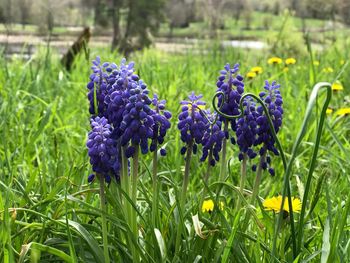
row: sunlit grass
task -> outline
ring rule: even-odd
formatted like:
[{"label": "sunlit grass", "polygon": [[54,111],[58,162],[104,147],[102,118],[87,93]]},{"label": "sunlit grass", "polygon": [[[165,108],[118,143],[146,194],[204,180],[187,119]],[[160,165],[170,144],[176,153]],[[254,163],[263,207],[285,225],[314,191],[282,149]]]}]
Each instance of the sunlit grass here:
[{"label": "sunlit grass", "polygon": [[[348,194],[350,179],[350,116],[338,116],[334,113],[341,108],[349,107],[350,77],[339,61],[347,59],[345,50],[329,49],[313,57],[321,62],[319,66],[314,66],[315,74],[312,78],[312,62],[308,57],[295,57],[297,62],[286,72],[283,65],[270,65],[267,60],[274,55],[285,59],[289,57],[282,54],[265,54],[255,51],[220,50],[215,48],[199,54],[174,55],[151,50],[134,54],[130,59],[136,61],[136,71],[148,85],[151,93],[155,92],[167,101],[167,109],[173,112],[172,125],[166,139],[167,156],[159,158],[158,170],[159,186],[157,230],[152,228],[152,165],[151,156],[142,156],[138,188],[138,227],[141,238],[139,242],[130,238],[144,262],[192,262],[201,260],[205,262],[272,262],[273,236],[278,236],[275,256],[279,262],[292,262],[292,248],[289,218],[284,218],[279,234],[274,233],[278,215],[264,210],[260,203],[253,209],[243,201],[241,210],[236,210],[236,201],[239,196],[240,164],[237,158],[238,150],[229,143],[226,185],[222,194],[223,208],[203,213],[200,201],[206,164],[199,162],[199,153],[192,158],[185,213],[180,216],[176,205],[179,200],[185,162],[180,154],[181,144],[176,126],[180,100],[185,99],[190,91],[203,94],[209,105],[216,90],[216,79],[219,71],[226,62],[241,64],[241,74],[245,76],[252,67],[260,66],[264,71],[245,83],[245,91],[257,94],[263,87],[265,79],[279,81],[284,99],[284,114],[283,125],[278,137],[282,144],[287,159],[291,158],[292,148],[302,123],[313,85],[319,81],[334,82],[337,78],[342,84],[344,89],[334,94],[329,106],[335,110],[326,117],[315,169],[312,175],[304,224],[300,259],[311,262],[329,258],[329,262],[346,262],[350,259],[349,238],[350,201]],[[89,61],[83,56],[79,57],[72,72],[68,73],[60,65],[57,56],[44,53],[28,61],[15,60],[10,62],[2,59],[0,71],[0,174],[0,187],[1,239],[0,259],[6,262],[46,260],[65,260],[73,262],[103,262],[102,233],[98,183],[88,185],[87,180],[91,170],[85,144],[89,127],[89,117],[86,85],[90,71],[90,61],[99,54],[103,61],[120,61],[121,56],[105,50],[91,50]],[[116,262],[131,262],[131,248],[126,246],[125,235],[131,232],[121,208],[117,186],[112,183],[107,192],[107,208],[108,235],[110,258]],[[322,106],[325,96],[321,93],[318,99],[318,106],[312,110],[311,118],[304,137],[297,152],[290,176],[291,195],[301,199],[303,196]],[[259,195],[263,199],[282,194],[284,168],[281,159],[273,158],[276,176],[263,175]],[[208,189],[207,199],[215,200],[215,196],[220,167],[214,167],[207,185]],[[182,253],[175,252],[175,239],[182,217],[185,221],[186,239],[182,240]],[[243,196],[248,200],[254,183],[254,175],[249,168]],[[244,230],[243,223],[245,211],[252,213],[248,226]],[[332,67],[333,72],[322,72],[325,67]],[[299,215],[293,214],[298,228]]]}]

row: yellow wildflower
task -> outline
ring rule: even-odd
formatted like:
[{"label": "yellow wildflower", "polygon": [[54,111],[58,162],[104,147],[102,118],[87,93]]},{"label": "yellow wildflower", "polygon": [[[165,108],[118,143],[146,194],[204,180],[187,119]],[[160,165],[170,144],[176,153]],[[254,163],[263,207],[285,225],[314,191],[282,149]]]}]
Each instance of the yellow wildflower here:
[{"label": "yellow wildflower", "polygon": [[246,74],[247,78],[252,79],[258,75],[254,72],[251,71]]},{"label": "yellow wildflower", "polygon": [[333,83],[331,87],[333,91],[340,91],[344,89],[342,84],[340,82],[337,82]]},{"label": "yellow wildflower", "polygon": [[205,212],[212,212],[214,209],[214,204],[213,200],[209,199],[210,200],[205,200],[202,205],[202,210],[203,214]]},{"label": "yellow wildflower", "polygon": [[316,60],[314,61],[313,62],[314,67],[315,66],[319,66],[320,64],[320,62]]},{"label": "yellow wildflower", "polygon": [[257,74],[261,74],[263,71],[262,67],[256,66],[257,67],[252,67],[251,70],[251,72],[253,72]]},{"label": "yellow wildflower", "polygon": [[337,110],[335,114],[339,116],[345,116],[350,114],[350,109],[349,107],[347,108],[342,108],[338,110]]},{"label": "yellow wildflower", "polygon": [[334,72],[333,68],[331,67],[327,67],[323,69],[323,72],[327,73],[331,73]]},{"label": "yellow wildflower", "polygon": [[[214,209],[214,204],[213,200],[209,199],[207,200],[205,200],[202,205],[202,210],[203,214],[205,212],[209,212],[209,213],[213,211]],[[219,201],[218,205],[220,210],[223,210],[224,208],[224,203],[223,201]]]},{"label": "yellow wildflower", "polygon": [[285,64],[288,65],[296,64],[296,59],[294,58],[288,58],[285,60]]},{"label": "yellow wildflower", "polygon": [[268,59],[268,64],[281,64],[282,63],[282,59],[278,57],[272,57]]},{"label": "yellow wildflower", "polygon": [[333,113],[333,109],[332,108],[327,108],[326,113],[326,114],[330,114]]},{"label": "yellow wildflower", "polygon": [[[282,202],[282,197],[281,195],[279,196],[265,199],[263,203],[265,210],[270,211],[274,211],[278,213],[280,212],[280,210]],[[301,205],[301,200],[298,198],[293,197],[292,200],[292,206],[293,212],[300,213],[302,204]],[[283,211],[288,212],[289,214],[290,211],[288,202],[288,198],[286,197],[284,201]]]}]

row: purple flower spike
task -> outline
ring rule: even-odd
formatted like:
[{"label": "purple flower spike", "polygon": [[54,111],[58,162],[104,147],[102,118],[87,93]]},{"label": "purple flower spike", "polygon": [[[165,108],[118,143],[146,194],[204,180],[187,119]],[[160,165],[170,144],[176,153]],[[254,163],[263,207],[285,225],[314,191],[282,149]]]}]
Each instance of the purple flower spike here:
[{"label": "purple flower spike", "polygon": [[240,149],[239,159],[243,161],[243,154],[247,155],[249,159],[254,159],[257,155],[253,149],[253,147],[256,143],[258,126],[257,123],[257,118],[260,116],[256,110],[256,106],[254,102],[251,97],[246,97],[243,103],[244,109],[243,116],[239,118],[236,124],[236,131],[237,143]]},{"label": "purple flower spike", "polygon": [[[171,125],[169,119],[173,116],[170,112],[165,110],[165,106],[166,102],[165,100],[159,100],[157,95],[155,93],[154,96],[152,100],[152,104],[155,108],[153,116],[152,116],[154,121],[153,130],[152,141],[150,146],[150,150],[151,152],[155,151],[157,147],[156,146],[157,144],[161,145],[164,141],[164,138],[167,132]],[[165,157],[166,153],[165,149],[161,149],[161,155]]]},{"label": "purple flower spike", "polygon": [[[223,141],[225,138],[225,132],[221,130],[222,123],[219,119],[212,125],[208,126],[204,134],[202,142],[203,148],[202,156],[200,159],[202,162],[206,160],[211,150],[212,156],[210,160],[210,164],[215,167],[216,162],[219,161],[219,154],[222,148]],[[214,121],[216,117],[216,113],[210,114],[208,111],[208,117],[212,123]]]},{"label": "purple flower spike", "polygon": [[[90,162],[92,166],[93,171],[102,175],[105,177],[106,181],[110,178],[110,174],[113,174],[117,179],[118,177],[116,163],[118,163],[117,156],[119,155],[115,146],[116,144],[114,139],[112,139],[112,129],[106,118],[102,117],[96,117],[91,119],[91,125],[92,129],[88,135],[88,140],[86,144],[88,149],[88,154],[90,158]],[[94,176],[90,175],[88,179],[89,182],[93,180]]]},{"label": "purple flower spike", "polygon": [[[223,92],[226,96],[219,96],[218,102],[218,106],[222,105],[221,111],[228,115],[239,115],[239,104],[241,96],[244,92],[244,87],[243,78],[241,75],[237,74],[239,70],[239,64],[235,64],[232,69],[230,64],[226,64],[223,70],[220,71],[220,75],[216,84],[218,89],[217,88],[217,92]],[[232,130],[236,132],[236,119],[230,120]],[[225,120],[224,116],[220,116],[221,121]]]},{"label": "purple flower spike", "polygon": [[[204,116],[201,110],[203,110],[206,102],[199,100],[203,97],[202,95],[196,96],[193,91],[190,96],[188,96],[189,100],[181,101],[180,104],[184,106],[182,106],[182,111],[179,115],[178,129],[180,130],[181,136],[181,140],[188,145],[193,141],[193,147],[194,153],[197,148],[197,144],[201,143],[205,132],[209,124],[207,120]],[[187,149],[187,145],[180,150],[183,155]]]},{"label": "purple flower spike", "polygon": [[[265,154],[266,158],[265,162],[261,164],[265,169],[269,167],[268,171],[272,176],[275,175],[275,172],[270,166],[271,160],[270,154],[271,152],[275,155],[280,155],[275,145],[275,141],[272,134],[269,126],[268,119],[263,110],[262,106],[257,107],[257,117],[256,121],[258,125],[257,133],[257,137],[255,145],[261,145],[259,152],[261,156]],[[269,111],[276,134],[278,133],[282,124],[283,110],[282,106],[283,100],[279,88],[281,86],[274,81],[270,85],[268,81],[265,81],[265,87],[264,85],[265,92],[261,92],[259,95],[262,100],[264,101],[265,105]]]}]

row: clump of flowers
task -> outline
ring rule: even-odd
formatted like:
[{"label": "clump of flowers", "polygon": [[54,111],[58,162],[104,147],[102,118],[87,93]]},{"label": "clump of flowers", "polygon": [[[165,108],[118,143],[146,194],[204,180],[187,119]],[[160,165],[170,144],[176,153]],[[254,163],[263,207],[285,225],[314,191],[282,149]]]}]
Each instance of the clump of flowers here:
[{"label": "clump of flowers", "polygon": [[[88,91],[88,97],[90,104],[90,113],[94,116],[99,116],[100,119],[94,121],[92,125],[98,123],[102,123],[109,129],[108,138],[110,142],[115,150],[115,156],[110,157],[114,161],[108,163],[103,159],[98,166],[96,156],[89,153],[93,168],[99,166],[103,167],[103,172],[112,171],[117,174],[120,167],[121,154],[125,154],[126,158],[132,157],[135,153],[136,147],[140,146],[142,154],[147,153],[149,149],[154,150],[154,143],[156,139],[160,145],[163,143],[166,132],[170,127],[170,123],[168,120],[171,116],[170,112],[164,111],[165,101],[159,101],[157,96],[152,100],[148,97],[149,92],[145,83],[134,72],[134,62],[128,63],[123,58],[119,66],[114,63],[105,62],[101,64],[101,60],[98,56],[93,62],[93,66],[91,68],[93,72],[90,76],[90,81],[87,85]],[[90,150],[91,140],[90,140],[88,146]],[[153,141],[149,147],[149,140]],[[161,153],[165,154],[164,148]]]}]

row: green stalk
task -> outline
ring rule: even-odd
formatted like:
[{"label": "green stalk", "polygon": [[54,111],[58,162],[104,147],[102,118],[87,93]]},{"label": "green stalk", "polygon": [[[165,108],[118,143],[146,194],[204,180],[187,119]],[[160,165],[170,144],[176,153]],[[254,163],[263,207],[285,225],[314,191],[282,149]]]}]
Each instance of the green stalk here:
[{"label": "green stalk", "polygon": [[98,174],[100,185],[100,204],[102,212],[101,214],[102,224],[102,231],[103,243],[103,247],[105,262],[108,263],[110,262],[108,248],[108,233],[106,216],[107,212],[106,206],[105,191],[105,187],[104,176]]},{"label": "green stalk", "polygon": [[[241,165],[241,173],[240,188],[240,192],[243,197],[244,195],[244,186],[246,178],[247,164],[247,155],[245,152],[243,155],[243,159]],[[239,198],[237,198],[237,210],[239,210],[241,205],[241,199]]]},{"label": "green stalk", "polygon": [[257,171],[257,172],[253,189],[251,203],[254,207],[255,201],[259,193],[259,189],[261,180],[261,176],[263,171],[262,165],[266,160],[266,152],[261,156],[259,164]]},{"label": "green stalk", "polygon": [[[223,141],[222,152],[220,165],[220,169],[219,182],[224,182],[226,171],[226,165],[227,167],[226,161],[227,143],[227,141],[226,136]],[[222,189],[222,185],[219,185],[219,188],[217,189],[216,196],[216,203],[218,203],[218,199],[220,195]],[[225,135],[228,131],[228,119],[225,119],[224,122],[224,129]]]},{"label": "green stalk", "polygon": [[[122,189],[129,198],[130,196],[130,179],[128,173],[128,160],[125,155],[125,153],[126,147],[122,147],[121,152],[122,157],[121,174],[121,185]],[[131,211],[132,206],[129,202],[125,196],[122,200],[122,203],[125,216],[126,223],[129,225],[131,230],[132,230],[132,226],[130,225]],[[125,238],[128,244],[131,249],[132,254],[134,255],[134,245],[130,237],[131,236],[126,233]]]},{"label": "green stalk", "polygon": [[[187,148],[186,161],[185,166],[184,177],[183,181],[182,190],[179,208],[179,212],[180,218],[185,215],[185,208],[186,194],[189,181],[190,164],[192,153],[193,144],[193,140],[191,140]],[[176,241],[176,247],[175,245],[176,250],[174,251],[178,252],[181,240],[182,231],[183,229],[182,225],[183,226],[182,222],[179,222],[178,231],[177,230]]]},{"label": "green stalk", "polygon": [[[223,182],[225,178],[226,168],[226,153],[227,143],[227,139],[225,138],[223,142],[222,151],[222,155],[220,171],[220,182]],[[224,124],[224,129],[225,135],[228,131],[228,121],[229,120],[225,119]]]},{"label": "green stalk", "polygon": [[[329,103],[331,98],[331,92],[329,96],[329,94],[327,94],[327,98],[325,103],[322,109],[321,114],[320,120],[318,124],[315,145],[313,149],[312,158],[310,164],[307,180],[305,187],[304,194],[302,202],[302,207],[300,215],[300,220],[298,230],[298,246],[297,248],[299,253],[300,253],[303,236],[304,221],[306,210],[307,200],[310,189],[313,172],[315,168],[316,164],[317,155],[319,147],[322,134],[323,126],[325,120],[326,112]],[[328,85],[323,84],[326,86]],[[329,88],[328,91],[330,90]]]},{"label": "green stalk", "polygon": [[208,157],[207,168],[206,173],[203,179],[205,185],[204,186],[204,187],[201,200],[199,204],[199,211],[200,209],[202,204],[205,199],[207,184],[208,186],[208,180],[210,175],[211,169],[211,165],[210,163],[213,157],[212,156],[212,147],[209,151]]},{"label": "green stalk", "polygon": [[[138,235],[137,218],[137,214],[136,210],[137,204],[137,187],[138,169],[139,163],[138,165],[139,151],[139,144],[135,144],[134,146],[135,148],[135,152],[133,158],[133,165],[132,182],[131,186],[132,192],[131,199],[133,203],[135,206],[135,208],[131,207],[131,222],[132,230],[136,239],[137,243],[138,241]],[[137,247],[133,246],[134,250],[133,258],[134,262],[139,262],[139,256],[137,251]]]},{"label": "green stalk", "polygon": [[157,140],[155,143],[155,150],[153,153],[153,165],[152,169],[153,183],[153,192],[152,217],[153,226],[154,228],[158,228],[157,220],[158,216],[157,217],[158,211],[158,188],[157,165],[157,149]]}]

